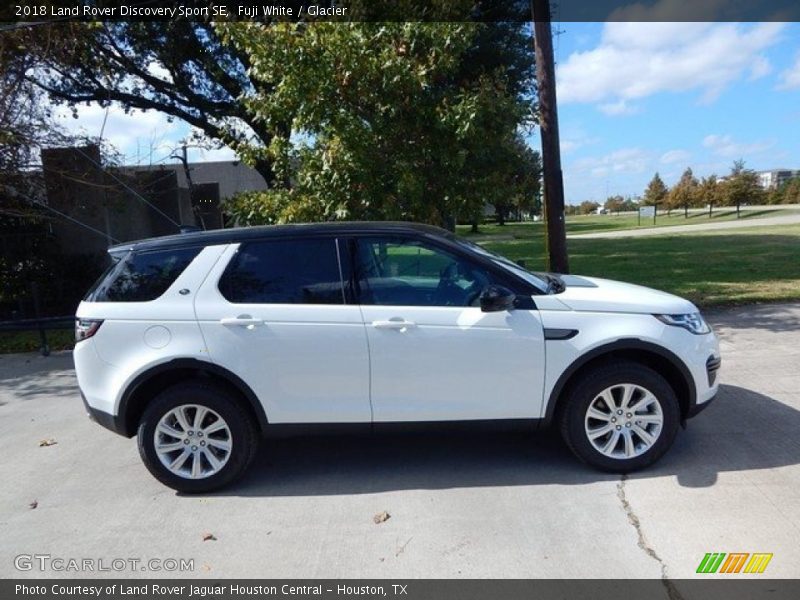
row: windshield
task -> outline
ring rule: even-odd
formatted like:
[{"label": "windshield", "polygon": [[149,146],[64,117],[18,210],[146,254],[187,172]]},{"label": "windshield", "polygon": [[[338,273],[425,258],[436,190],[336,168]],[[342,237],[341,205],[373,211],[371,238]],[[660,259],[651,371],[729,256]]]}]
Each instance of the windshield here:
[{"label": "windshield", "polygon": [[549,285],[547,281],[508,259],[498,254],[494,253],[475,243],[454,237],[453,240],[472,251],[487,257],[503,268],[522,278],[536,287],[544,293],[548,293]]}]

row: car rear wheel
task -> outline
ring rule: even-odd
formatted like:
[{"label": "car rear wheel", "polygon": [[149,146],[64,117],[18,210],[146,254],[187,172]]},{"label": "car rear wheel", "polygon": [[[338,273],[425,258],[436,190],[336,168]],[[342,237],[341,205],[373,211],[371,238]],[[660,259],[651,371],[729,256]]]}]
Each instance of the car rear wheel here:
[{"label": "car rear wheel", "polygon": [[138,429],[138,444],[141,457],[147,468],[159,481],[178,491],[194,493],[211,491],[229,484],[242,475],[252,461],[258,446],[258,435],[251,417],[227,391],[210,384],[191,382],[170,387],[154,398],[145,411]]},{"label": "car rear wheel", "polygon": [[631,362],[603,364],[582,375],[579,382],[573,386],[561,415],[561,432],[568,446],[581,460],[594,467],[607,471],[624,473],[643,468],[657,461],[672,445],[680,423],[680,408],[673,389],[662,376],[646,366]]}]

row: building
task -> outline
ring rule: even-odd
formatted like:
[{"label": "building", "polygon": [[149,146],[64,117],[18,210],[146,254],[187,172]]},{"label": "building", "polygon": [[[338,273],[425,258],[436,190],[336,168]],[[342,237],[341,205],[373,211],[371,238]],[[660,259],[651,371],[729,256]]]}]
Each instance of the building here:
[{"label": "building", "polygon": [[221,202],[239,192],[263,190],[267,187],[263,177],[255,170],[237,161],[221,161],[201,163],[188,163],[189,178],[182,163],[147,166],[132,166],[114,167],[104,166],[97,146],[46,149],[42,151],[42,168],[47,205],[69,218],[52,220],[51,231],[61,251],[68,255],[104,253],[106,248],[113,243],[176,233],[182,225],[199,226],[205,229],[217,229],[225,226]]},{"label": "building", "polygon": [[765,190],[771,190],[779,187],[792,178],[796,177],[800,177],[800,170],[782,169],[771,169],[773,170],[758,171],[757,174],[760,186]]}]

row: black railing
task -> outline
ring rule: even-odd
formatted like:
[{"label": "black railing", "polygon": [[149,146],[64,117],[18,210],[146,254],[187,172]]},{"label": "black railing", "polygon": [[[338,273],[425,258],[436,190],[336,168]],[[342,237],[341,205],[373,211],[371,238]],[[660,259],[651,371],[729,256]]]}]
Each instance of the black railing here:
[{"label": "black railing", "polygon": [[62,316],[60,317],[49,317],[0,321],[0,332],[38,331],[40,336],[40,351],[43,356],[47,356],[51,353],[47,338],[47,330],[60,329],[73,329],[75,326],[75,316]]}]

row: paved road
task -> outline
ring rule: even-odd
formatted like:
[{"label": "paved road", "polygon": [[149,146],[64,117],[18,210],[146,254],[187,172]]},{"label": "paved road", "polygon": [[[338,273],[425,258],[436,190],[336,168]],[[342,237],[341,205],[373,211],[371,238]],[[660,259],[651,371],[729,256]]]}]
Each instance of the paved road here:
[{"label": "paved road", "polygon": [[[800,576],[800,402],[800,304],[740,308],[711,315],[723,346],[722,390],[716,403],[681,432],[672,451],[654,468],[626,479],[592,471],[575,462],[555,436],[404,436],[374,439],[293,440],[267,443],[254,469],[240,484],[224,492],[204,497],[182,497],[156,483],[141,465],[134,442],[112,434],[89,422],[83,414],[68,353],[44,359],[33,354],[0,357],[0,578],[43,574],[15,572],[12,560],[19,553],[44,553],[67,558],[194,558],[196,577],[604,577],[691,578],[705,552],[773,552],[768,574],[774,577]],[[392,518],[376,526],[372,516],[386,509]],[[52,437],[58,444],[40,448],[39,441]],[[203,533],[212,533],[217,540],[203,541]]]},{"label": "paved road", "polygon": [[726,221],[715,223],[706,223],[690,225],[681,225],[622,230],[568,235],[568,239],[601,239],[687,233],[733,229],[752,227],[764,227],[780,225],[800,224],[800,214],[791,214],[778,216],[740,220]]}]

